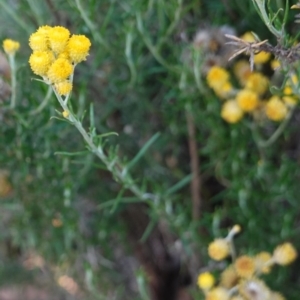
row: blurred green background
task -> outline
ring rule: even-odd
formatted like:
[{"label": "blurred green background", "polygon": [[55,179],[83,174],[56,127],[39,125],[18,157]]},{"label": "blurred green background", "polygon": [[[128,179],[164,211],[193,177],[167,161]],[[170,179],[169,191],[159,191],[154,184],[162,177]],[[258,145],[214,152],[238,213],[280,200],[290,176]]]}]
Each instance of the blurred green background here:
[{"label": "blurred green background", "polygon": [[[236,239],[237,252],[253,254],[263,250],[271,251],[280,243],[290,240],[299,250],[299,199],[300,117],[298,109],[282,135],[270,147],[262,148],[258,147],[246,120],[236,125],[228,125],[220,117],[221,102],[207,86],[203,71],[205,63],[217,58],[226,64],[222,51],[212,54],[203,49],[197,54],[192,48],[195,35],[200,30],[210,33],[225,25],[237,35],[252,30],[263,39],[275,41],[258,16],[250,1],[237,1],[131,0],[127,1],[31,0],[0,0],[0,37],[18,40],[22,46],[16,56],[17,68],[17,107],[13,111],[6,109],[10,97],[1,97],[0,117],[1,121],[0,147],[0,290],[21,295],[29,294],[28,299],[72,299],[148,299],[144,292],[149,274],[143,269],[143,256],[135,248],[155,234],[154,227],[167,233],[164,243],[167,253],[176,251],[189,275],[186,284],[182,285],[194,299],[203,299],[195,283],[199,270],[209,264],[207,245],[214,237],[225,236],[231,225],[240,224],[244,231]],[[90,38],[92,45],[89,58],[76,68],[71,103],[80,115],[93,103],[95,112],[95,124],[99,133],[114,131],[120,135],[108,137],[106,149],[112,148],[125,164],[133,159],[146,142],[157,133],[161,133],[131,171],[137,185],[147,192],[159,196],[156,200],[150,201],[140,210],[141,199],[133,199],[131,193],[120,183],[116,182],[98,159],[86,151],[81,155],[67,155],[58,152],[75,153],[86,149],[79,133],[69,124],[52,118],[60,108],[53,94],[45,108],[38,113],[33,113],[47,94],[47,86],[35,80],[27,62],[30,54],[28,38],[40,25],[65,26],[74,34],[84,34]],[[300,282],[299,272],[300,264],[298,259],[292,266],[277,268],[264,279],[272,288],[281,292],[289,299],[298,299]],[[135,206],[147,216],[144,223],[134,219],[131,208]],[[191,190],[192,174],[194,167],[199,168],[199,186]],[[278,125],[271,122],[262,129],[266,137],[272,134]],[[293,11],[287,27],[290,34],[297,33],[299,26],[293,22]],[[1,70],[2,81],[9,83],[7,68],[2,61]],[[30,296],[29,287],[41,292],[40,296]],[[195,213],[195,201],[200,201],[200,210]],[[276,1],[277,7],[284,7],[284,2]]]}]

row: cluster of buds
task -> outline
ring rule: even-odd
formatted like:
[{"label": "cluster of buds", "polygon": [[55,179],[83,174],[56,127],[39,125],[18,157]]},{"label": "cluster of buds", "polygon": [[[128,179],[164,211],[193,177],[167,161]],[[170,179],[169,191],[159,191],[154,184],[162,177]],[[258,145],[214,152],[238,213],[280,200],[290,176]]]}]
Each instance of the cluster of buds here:
[{"label": "cluster of buds", "polygon": [[[270,78],[266,76],[261,72],[263,64],[270,62],[270,53],[262,51],[253,56],[254,71],[252,72],[250,63],[245,60],[240,60],[236,62],[233,68],[233,73],[242,88],[234,88],[230,80],[230,73],[224,68],[217,66],[212,67],[207,74],[207,83],[214,91],[219,98],[225,101],[222,107],[221,114],[222,118],[229,123],[238,123],[247,113],[259,120],[268,119],[274,121],[281,121],[285,119],[290,109],[296,104],[297,100],[295,93],[298,88],[298,80],[296,76],[290,76],[286,83],[281,95],[270,95],[269,91],[270,85]],[[249,43],[255,42],[255,37],[250,33],[246,33],[239,39]],[[279,69],[280,65],[278,61],[272,60],[271,67],[275,70]]]},{"label": "cluster of buds", "polygon": [[82,61],[86,60],[91,44],[90,40],[85,35],[72,35],[71,37],[69,30],[63,27],[59,26],[52,27],[48,26],[40,26],[37,31],[30,36],[29,41],[29,45],[33,52],[30,57],[29,62],[31,68],[34,73],[42,77],[45,83],[53,86],[57,94],[66,96],[72,91],[72,78],[75,66]]},{"label": "cluster of buds", "polygon": [[233,238],[241,229],[239,225],[235,225],[226,237],[216,239],[208,246],[208,253],[211,258],[216,261],[220,261],[225,260],[228,256],[232,256],[232,263],[221,273],[218,286],[216,285],[214,276],[209,272],[201,273],[198,277],[198,286],[203,290],[206,300],[240,300],[244,299],[251,300],[261,299],[266,300],[282,300],[286,299],[280,293],[272,291],[259,276],[270,273],[273,265],[277,264],[284,266],[293,262],[297,256],[297,252],[291,243],[285,243],[276,247],[272,254],[268,252],[261,252],[253,256],[243,255],[236,257],[234,251]]}]

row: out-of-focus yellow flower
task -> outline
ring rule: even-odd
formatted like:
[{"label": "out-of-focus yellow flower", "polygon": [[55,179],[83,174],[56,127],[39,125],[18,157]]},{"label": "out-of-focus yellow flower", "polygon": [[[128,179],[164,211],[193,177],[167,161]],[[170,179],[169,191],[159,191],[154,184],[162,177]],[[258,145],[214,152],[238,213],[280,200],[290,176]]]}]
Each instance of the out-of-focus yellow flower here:
[{"label": "out-of-focus yellow flower", "polygon": [[208,292],[206,296],[205,300],[229,300],[229,294],[227,290],[221,287],[217,287]]},{"label": "out-of-focus yellow flower", "polygon": [[247,32],[243,34],[240,38],[245,41],[248,42],[255,42],[255,38],[253,34],[251,32]]},{"label": "out-of-focus yellow flower", "polygon": [[285,243],[276,247],[275,251],[274,249],[273,258],[274,262],[280,265],[284,265],[283,266],[287,265],[291,263],[295,260],[297,256],[297,252],[293,245],[290,243]]},{"label": "out-of-focus yellow flower", "polygon": [[9,195],[12,190],[12,186],[8,178],[8,172],[0,170],[0,197],[5,197]]},{"label": "out-of-focus yellow flower", "polygon": [[47,73],[48,79],[49,77],[50,82],[55,83],[57,83],[65,80],[71,75],[73,71],[73,67],[71,63],[66,59],[62,58],[58,58],[58,59],[53,62],[53,63],[50,67]]},{"label": "out-of-focus yellow flower", "polygon": [[284,296],[280,293],[276,292],[271,292],[270,299],[275,300],[286,300]]},{"label": "out-of-focus yellow flower", "polygon": [[237,102],[240,108],[245,112],[251,112],[256,109],[259,104],[259,100],[257,94],[254,92],[253,91],[244,89],[239,92],[238,93],[236,97]]},{"label": "out-of-focus yellow flower", "polygon": [[216,66],[213,66],[209,71],[207,75],[207,82],[208,84],[212,89],[217,90],[223,86],[229,79],[229,73],[224,68]]},{"label": "out-of-focus yellow flower", "polygon": [[288,110],[285,104],[280,99],[278,96],[272,96],[265,106],[265,111],[268,118],[273,121],[279,121],[283,120],[286,116],[288,112]]},{"label": "out-of-focus yellow flower", "polygon": [[205,290],[210,290],[213,286],[215,282],[215,280],[212,274],[208,272],[204,272],[206,273],[199,274],[197,281],[197,283],[200,289]]},{"label": "out-of-focus yellow flower", "polygon": [[71,85],[70,81],[66,80],[67,81],[63,81],[55,84],[55,88],[58,94],[60,95],[64,95],[64,96],[69,94],[71,92],[72,88],[72,83]]},{"label": "out-of-focus yellow flower", "polygon": [[48,34],[49,44],[51,49],[54,53],[58,54],[63,51],[64,51],[65,48],[69,39],[70,33],[68,29],[64,27],[60,26],[56,26],[48,30]]},{"label": "out-of-focus yellow flower", "polygon": [[228,100],[230,101],[226,101],[222,107],[221,113],[221,117],[226,121],[229,123],[233,124],[238,122],[242,119],[243,115],[243,111],[242,110],[235,100]]},{"label": "out-of-focus yellow flower", "polygon": [[248,79],[252,72],[251,71],[250,65],[248,61],[244,60],[240,60],[235,65],[234,64],[233,71],[236,77],[239,81],[242,86],[245,86]]},{"label": "out-of-focus yellow flower", "polygon": [[267,77],[258,72],[255,72],[250,74],[246,83],[245,88],[250,90],[258,94],[259,95],[263,95],[267,90],[269,85],[269,81]]},{"label": "out-of-focus yellow flower", "polygon": [[219,96],[221,98],[225,98],[229,96],[231,91],[232,91],[233,88],[232,87],[231,83],[228,81],[226,82],[221,86],[217,89],[214,90],[217,96]]},{"label": "out-of-focus yellow flower", "polygon": [[271,292],[268,287],[264,284],[264,282],[258,279],[254,278],[251,279],[242,281],[239,285],[239,291],[242,296],[246,299],[265,300],[272,299],[271,297],[270,299]]},{"label": "out-of-focus yellow flower", "polygon": [[54,218],[53,220],[52,218],[52,226],[58,228],[62,226],[63,226],[63,224],[62,220],[58,218]]},{"label": "out-of-focus yellow flower", "polygon": [[74,295],[78,293],[79,292],[79,288],[77,283],[74,280],[74,279],[66,275],[65,275],[58,277],[58,284],[63,288],[68,291],[71,295]]},{"label": "out-of-focus yellow flower", "polygon": [[225,239],[221,238],[217,239],[216,239],[211,243],[209,244],[208,249],[208,253],[211,258],[218,261],[225,259],[230,253],[230,248],[229,244]]},{"label": "out-of-focus yellow flower", "polygon": [[234,234],[236,234],[240,232],[242,231],[240,230],[242,230],[240,225],[237,224],[233,226],[231,230],[232,232],[233,230]]},{"label": "out-of-focus yellow flower", "polygon": [[283,91],[284,95],[282,97],[283,101],[288,105],[292,107],[293,106],[295,106],[297,102],[297,98],[293,95],[293,90],[291,86],[287,85],[287,87],[286,85]]},{"label": "out-of-focus yellow flower", "polygon": [[275,60],[272,60],[270,64],[272,69],[274,70],[278,70],[276,69],[280,68],[281,65],[279,60],[273,59]]},{"label": "out-of-focus yellow flower", "polygon": [[271,55],[270,53],[263,51],[259,52],[259,53],[254,55],[254,63],[257,64],[263,64],[265,63],[270,59]]},{"label": "out-of-focus yellow flower", "polygon": [[3,48],[6,53],[6,54],[10,55],[14,55],[16,51],[20,48],[20,43],[16,41],[9,39],[5,39],[3,42]]},{"label": "out-of-focus yellow flower", "polygon": [[36,75],[45,76],[48,71],[53,59],[52,54],[51,52],[47,51],[36,51],[32,53],[29,59],[29,63],[32,70]]},{"label": "out-of-focus yellow flower", "polygon": [[48,39],[46,35],[42,33],[34,32],[36,33],[31,34],[29,38],[29,44],[30,48],[34,51],[48,51]]},{"label": "out-of-focus yellow flower", "polygon": [[259,253],[254,257],[254,260],[257,272],[260,273],[266,274],[270,273],[272,265],[270,262],[272,257],[270,253],[264,251]]},{"label": "out-of-focus yellow flower", "polygon": [[44,26],[40,26],[37,30],[36,33],[42,34],[48,37],[48,35],[49,31],[53,28],[51,26],[45,25]]},{"label": "out-of-focus yellow flower", "polygon": [[235,269],[238,275],[239,276],[245,278],[249,278],[254,274],[255,270],[255,264],[253,258],[250,257],[246,255],[244,255],[237,258],[234,264]]},{"label": "out-of-focus yellow flower", "polygon": [[72,62],[76,64],[82,62],[80,61],[86,60],[91,44],[90,40],[85,36],[83,35],[72,35],[72,36],[69,40],[67,47],[68,47],[69,56]]},{"label": "out-of-focus yellow flower", "polygon": [[220,283],[221,286],[227,289],[229,289],[233,287],[238,283],[239,279],[239,278],[236,272],[234,267],[231,265],[225,269],[221,274],[221,278]]}]

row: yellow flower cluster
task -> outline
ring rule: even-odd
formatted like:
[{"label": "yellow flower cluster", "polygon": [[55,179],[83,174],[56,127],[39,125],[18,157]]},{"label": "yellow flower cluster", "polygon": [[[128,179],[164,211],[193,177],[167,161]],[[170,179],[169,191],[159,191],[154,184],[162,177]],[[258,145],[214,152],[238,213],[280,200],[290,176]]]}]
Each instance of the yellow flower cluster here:
[{"label": "yellow flower cluster", "polygon": [[[294,96],[298,86],[298,77],[292,76],[283,89],[281,96],[270,96],[269,90],[270,84],[270,79],[258,71],[251,72],[250,63],[245,60],[239,60],[233,67],[233,72],[241,88],[234,88],[231,83],[229,71],[222,67],[218,66],[213,66],[208,72],[206,77],[208,86],[213,89],[215,93],[221,100],[225,100],[222,106],[221,113],[221,117],[227,122],[233,124],[239,122],[247,113],[255,117],[259,116],[262,119],[267,119],[278,122],[286,118],[290,109],[297,103],[297,97]],[[254,65],[257,69],[261,69],[259,65],[266,63],[270,60],[270,53],[261,52],[254,56]],[[247,33],[240,38],[250,42],[256,42],[252,33]],[[271,61],[272,66],[277,68],[281,66],[278,61]]]},{"label": "yellow flower cluster", "polygon": [[17,51],[18,51],[20,47],[20,43],[16,41],[9,39],[5,39],[3,42],[3,48],[6,54],[10,55],[14,55],[16,52]]},{"label": "yellow flower cluster", "polygon": [[227,237],[215,239],[208,247],[208,253],[211,258],[218,261],[225,260],[230,254],[233,260],[231,264],[225,268],[221,274],[219,283],[215,285],[215,278],[211,273],[207,272],[201,273],[198,277],[197,283],[199,287],[205,295],[205,300],[235,300],[248,299],[277,300],[286,300],[281,294],[273,291],[258,276],[270,273],[271,268],[274,264],[278,264],[284,266],[293,262],[297,257],[297,251],[291,243],[285,243],[277,246],[272,254],[268,252],[261,252],[254,256],[243,255],[236,257],[230,252],[234,249],[233,242],[233,238],[235,234],[239,233],[241,229],[239,225],[235,225],[228,234]]},{"label": "yellow flower cluster", "polygon": [[29,63],[32,70],[35,74],[43,77],[44,81],[49,84],[53,84],[56,90],[59,95],[68,95],[72,89],[72,83],[70,78],[74,71],[74,67],[79,63],[85,60],[88,55],[91,44],[90,40],[84,35],[71,35],[68,29],[61,26],[49,27],[48,25],[39,27],[37,31],[32,34],[29,39],[29,45],[33,52],[29,59]]}]

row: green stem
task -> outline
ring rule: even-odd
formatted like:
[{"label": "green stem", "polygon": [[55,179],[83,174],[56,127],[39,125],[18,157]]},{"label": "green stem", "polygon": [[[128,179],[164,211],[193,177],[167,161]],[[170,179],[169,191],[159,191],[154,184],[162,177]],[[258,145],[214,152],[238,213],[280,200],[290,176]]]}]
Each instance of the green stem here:
[{"label": "green stem", "polygon": [[9,62],[11,70],[11,96],[10,109],[14,109],[16,105],[16,91],[17,93],[16,87],[17,83],[16,78],[16,71],[15,58],[14,54],[10,54],[8,55],[9,59]]},{"label": "green stem", "polygon": [[45,97],[38,107],[34,110],[30,112],[30,115],[35,115],[39,113],[45,108],[49,101],[51,97],[52,93],[52,87],[50,86],[49,85],[46,96]]}]

